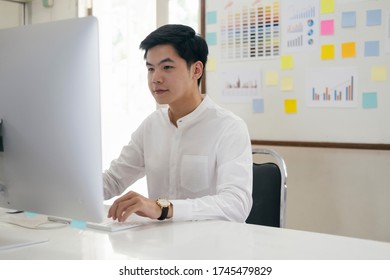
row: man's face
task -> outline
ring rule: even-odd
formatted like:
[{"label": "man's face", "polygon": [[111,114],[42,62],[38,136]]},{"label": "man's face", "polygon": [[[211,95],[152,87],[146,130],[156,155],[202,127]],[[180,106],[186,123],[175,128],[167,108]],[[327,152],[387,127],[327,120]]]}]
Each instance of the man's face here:
[{"label": "man's face", "polygon": [[148,50],[146,58],[146,64],[148,71],[148,82],[149,88],[154,97],[159,104],[178,105],[185,103],[188,97],[190,98],[197,86],[197,76],[192,74],[194,64],[188,69],[186,61],[177,54],[174,48],[170,45],[158,45]]}]

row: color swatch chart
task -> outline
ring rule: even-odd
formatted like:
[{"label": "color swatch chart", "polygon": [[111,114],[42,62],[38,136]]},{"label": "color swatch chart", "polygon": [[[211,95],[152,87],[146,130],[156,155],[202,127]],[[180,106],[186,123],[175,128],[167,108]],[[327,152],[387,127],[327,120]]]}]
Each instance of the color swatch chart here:
[{"label": "color swatch chart", "polygon": [[221,42],[221,55],[224,60],[246,59],[261,58],[279,56],[280,52],[280,42],[279,1],[243,1],[246,3],[237,6],[233,5],[225,8],[221,16],[220,34]]}]

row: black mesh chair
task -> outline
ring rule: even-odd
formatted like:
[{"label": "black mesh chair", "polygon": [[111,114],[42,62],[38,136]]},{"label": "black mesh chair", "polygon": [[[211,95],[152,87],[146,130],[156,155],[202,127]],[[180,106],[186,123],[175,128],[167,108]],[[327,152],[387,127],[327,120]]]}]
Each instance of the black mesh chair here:
[{"label": "black mesh chair", "polygon": [[253,205],[250,213],[246,221],[249,224],[253,224],[276,227],[285,227],[286,204],[287,184],[286,186],[287,176],[287,169],[283,158],[278,153],[271,149],[266,149],[253,149],[253,155],[259,154],[271,156],[273,161],[258,163],[255,159],[253,166],[253,191],[252,195],[253,199]]}]

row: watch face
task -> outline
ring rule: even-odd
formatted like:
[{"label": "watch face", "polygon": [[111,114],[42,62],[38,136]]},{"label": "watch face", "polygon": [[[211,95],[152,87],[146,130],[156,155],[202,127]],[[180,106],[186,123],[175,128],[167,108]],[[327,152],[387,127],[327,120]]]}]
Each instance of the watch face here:
[{"label": "watch face", "polygon": [[168,200],[164,199],[158,199],[157,202],[161,207],[168,207],[170,206],[170,202]]}]

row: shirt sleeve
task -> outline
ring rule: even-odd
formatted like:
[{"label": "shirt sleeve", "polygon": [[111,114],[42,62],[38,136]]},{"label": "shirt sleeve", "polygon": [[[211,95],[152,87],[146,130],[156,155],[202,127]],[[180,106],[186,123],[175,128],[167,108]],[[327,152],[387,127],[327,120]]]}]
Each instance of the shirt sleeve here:
[{"label": "shirt sleeve", "polygon": [[219,219],[244,223],[252,207],[252,177],[253,167],[252,152],[249,134],[245,123],[241,120],[235,122],[232,126],[228,127],[221,138],[219,143],[216,169],[217,175],[217,179],[216,194],[192,199],[176,200],[172,200],[173,208],[173,221]]},{"label": "shirt sleeve", "polygon": [[103,173],[104,199],[109,199],[115,196],[122,194],[128,187],[139,179],[144,177],[145,173],[143,151],[140,144],[138,144],[143,142],[139,140],[142,135],[142,127],[140,127],[132,134],[132,138],[128,145],[123,147],[119,157],[111,162],[109,169]]}]

